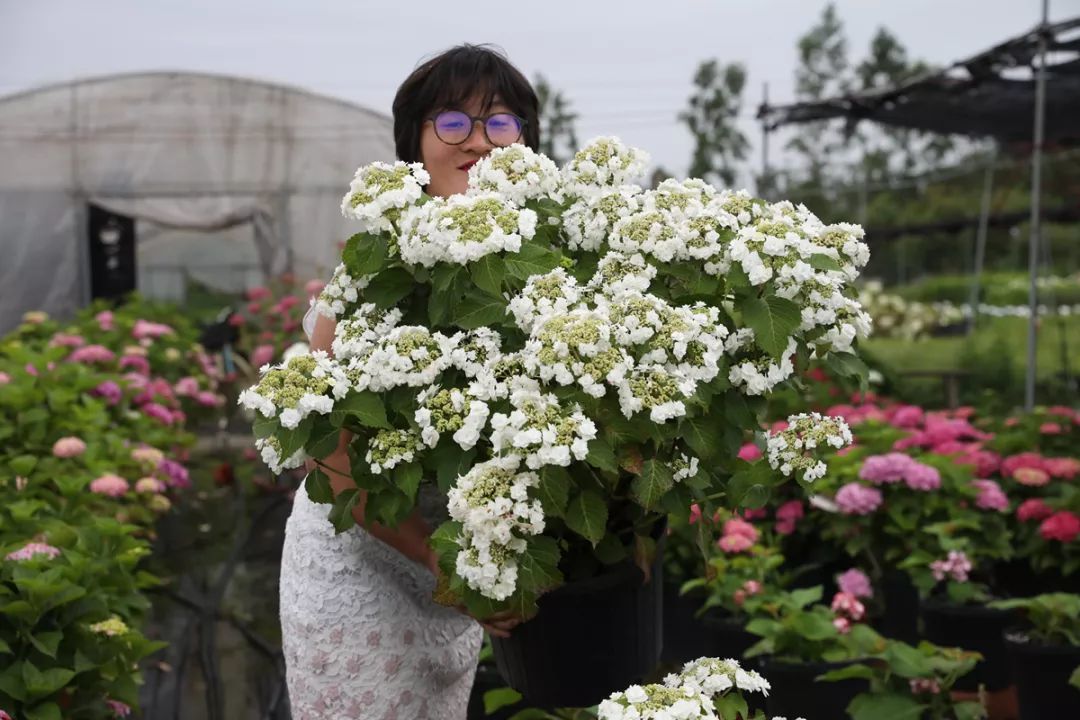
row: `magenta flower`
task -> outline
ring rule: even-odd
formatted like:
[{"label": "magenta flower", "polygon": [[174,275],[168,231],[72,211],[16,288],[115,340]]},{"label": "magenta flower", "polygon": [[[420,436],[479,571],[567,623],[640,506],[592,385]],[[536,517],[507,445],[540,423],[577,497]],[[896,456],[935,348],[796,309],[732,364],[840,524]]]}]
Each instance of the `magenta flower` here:
[{"label": "magenta flower", "polygon": [[863,486],[857,483],[848,483],[841,487],[834,498],[842,514],[853,515],[866,515],[875,511],[882,503],[882,494],[878,489]]},{"label": "magenta flower", "polygon": [[68,356],[67,360],[71,362],[88,363],[112,362],[115,358],[115,354],[107,348],[101,345],[94,344],[84,346],[76,349]]},{"label": "magenta flower", "polygon": [[55,457],[62,458],[69,458],[76,457],[84,453],[87,447],[84,441],[77,437],[64,437],[57,440],[53,445],[52,452]]},{"label": "magenta flower", "polygon": [[1064,433],[1062,426],[1059,423],[1047,422],[1040,425],[1039,430],[1040,433],[1046,435],[1055,435]]},{"label": "magenta flower", "polygon": [[854,622],[860,621],[865,615],[865,607],[855,595],[843,591],[836,593],[831,603],[831,610],[838,615],[843,616]]},{"label": "magenta flower", "polygon": [[275,352],[275,347],[270,344],[261,344],[254,348],[251,355],[251,363],[253,367],[260,368],[273,360]]},{"label": "magenta flower", "polygon": [[110,311],[103,311],[94,316],[101,330],[106,331],[110,331],[114,329],[114,314]]},{"label": "magenta flower", "polygon": [[119,362],[119,369],[123,370],[129,368],[133,368],[135,372],[145,375],[150,375],[150,366],[149,362],[145,357],[134,355],[124,355]]},{"label": "magenta flower", "polygon": [[140,407],[140,411],[145,415],[166,425],[171,425],[174,421],[173,415],[171,411],[158,403],[151,402],[145,404]]},{"label": "magenta flower", "polygon": [[1045,519],[1040,526],[1040,535],[1047,540],[1056,540],[1063,543],[1072,543],[1080,533],[1080,517],[1069,511],[1060,511]]},{"label": "magenta flower", "polygon": [[174,334],[173,328],[165,324],[151,322],[141,319],[137,319],[132,331],[133,337],[140,340],[147,338],[157,338],[168,335]]},{"label": "magenta flower", "polygon": [[906,454],[894,452],[889,454],[871,456],[867,457],[859,472],[859,477],[875,484],[894,483],[904,479],[906,473],[914,461]]},{"label": "magenta flower", "polygon": [[749,539],[751,543],[756,542],[759,537],[759,531],[750,523],[738,517],[732,517],[724,523],[723,530],[723,535],[737,535],[745,537]]},{"label": "magenta flower", "polygon": [[857,598],[869,598],[873,597],[873,590],[871,582],[869,578],[864,572],[857,568],[851,568],[840,575],[836,578],[838,587],[842,592]]},{"label": "magenta flower", "polygon": [[988,477],[998,472],[1001,464],[1001,457],[995,452],[978,448],[976,445],[970,445],[966,453],[954,458],[954,463],[974,466],[974,472],[977,477]]},{"label": "magenta flower", "polygon": [[1040,454],[1032,452],[1026,452],[1007,457],[1001,462],[1000,471],[1003,477],[1012,477],[1017,469],[1024,467],[1046,471],[1045,460]]},{"label": "magenta flower", "polygon": [[929,465],[913,461],[907,470],[904,475],[904,480],[907,486],[914,490],[921,491],[931,491],[940,488],[941,480],[939,471],[935,468]]},{"label": "magenta flower", "polygon": [[946,559],[933,561],[930,565],[933,576],[936,580],[941,581],[948,577],[958,582],[967,582],[969,574],[972,569],[972,564],[964,552],[960,551],[949,551]]},{"label": "magenta flower", "polygon": [[1053,510],[1042,500],[1037,498],[1033,498],[1024,501],[1018,508],[1016,513],[1018,518],[1021,522],[1036,521],[1040,522],[1053,515]]},{"label": "magenta flower", "polygon": [[743,535],[734,534],[721,536],[716,545],[728,553],[738,553],[749,549],[753,544],[753,540]]},{"label": "magenta flower", "polygon": [[124,703],[116,700],[109,699],[105,700],[106,704],[116,717],[128,717],[132,711],[130,707]]},{"label": "magenta flower", "polygon": [[38,555],[44,555],[49,559],[53,559],[61,553],[60,549],[45,543],[31,542],[21,548],[10,553],[6,557],[7,560],[18,562],[28,560]]},{"label": "magenta flower", "polygon": [[257,302],[271,297],[271,291],[267,288],[262,286],[258,286],[248,289],[246,292],[246,296],[249,301]]},{"label": "magenta flower", "polygon": [[919,427],[923,423],[924,417],[924,412],[920,407],[911,405],[905,405],[899,407],[893,411],[891,421],[893,425],[900,428],[911,429]]},{"label": "magenta flower", "polygon": [[702,516],[701,508],[697,503],[693,503],[690,507],[690,511],[688,523],[692,525],[696,523],[701,520]]},{"label": "magenta flower", "polygon": [[176,488],[185,488],[191,485],[188,471],[183,465],[176,461],[169,459],[163,459],[159,464],[157,469],[159,473],[164,475],[169,486]]},{"label": "magenta flower", "polygon": [[8,384],[11,380],[10,375],[4,372],[0,372],[0,385]]},{"label": "magenta flower", "polygon": [[1046,458],[1044,461],[1044,468],[1052,477],[1073,480],[1080,471],[1080,461],[1073,458]]},{"label": "magenta flower", "polygon": [[178,380],[174,387],[174,391],[177,396],[184,397],[194,397],[200,391],[199,382],[193,377],[187,376]]},{"label": "magenta flower", "polygon": [[224,400],[220,395],[209,391],[200,391],[196,397],[196,401],[201,405],[207,407],[217,407],[223,404]]},{"label": "magenta flower", "polygon": [[90,488],[91,492],[112,497],[117,497],[121,496],[127,492],[129,488],[129,483],[123,478],[113,474],[106,474],[94,480],[90,483]]},{"label": "magenta flower", "polygon": [[790,500],[781,505],[776,512],[776,519],[775,528],[778,533],[782,535],[790,535],[796,529],[797,521],[804,517],[805,513],[801,500]]},{"label": "magenta flower", "polygon": [[985,510],[1008,511],[1008,499],[1000,487],[995,481],[978,479],[970,482],[979,490],[975,503],[977,507]]},{"label": "magenta flower", "polygon": [[761,458],[762,456],[762,451],[754,443],[745,443],[740,449],[737,455],[738,458],[748,462],[752,462]]},{"label": "magenta flower", "polygon": [[104,398],[109,405],[116,405],[122,399],[123,393],[119,385],[112,381],[105,381],[98,385],[91,393],[92,395]]}]

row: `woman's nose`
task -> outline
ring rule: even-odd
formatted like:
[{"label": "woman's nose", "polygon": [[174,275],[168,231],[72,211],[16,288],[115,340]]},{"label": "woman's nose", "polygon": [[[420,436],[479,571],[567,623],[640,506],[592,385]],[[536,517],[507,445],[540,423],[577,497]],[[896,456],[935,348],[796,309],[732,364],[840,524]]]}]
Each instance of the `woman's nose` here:
[{"label": "woman's nose", "polygon": [[486,135],[484,121],[480,120],[474,120],[473,130],[469,137],[463,145],[463,149],[467,151],[479,153],[485,153],[489,151],[493,148],[492,144],[488,142]]}]

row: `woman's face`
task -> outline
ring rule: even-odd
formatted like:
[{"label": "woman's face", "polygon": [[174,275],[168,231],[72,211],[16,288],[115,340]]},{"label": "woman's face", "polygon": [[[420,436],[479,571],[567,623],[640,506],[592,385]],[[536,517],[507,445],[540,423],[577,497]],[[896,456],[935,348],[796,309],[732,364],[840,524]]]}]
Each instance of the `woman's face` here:
[{"label": "woman's face", "polygon": [[[431,179],[427,191],[428,195],[445,197],[466,192],[469,167],[490,152],[495,147],[488,142],[482,126],[475,122],[472,133],[464,143],[453,145],[442,142],[435,133],[433,120],[426,120],[422,129],[420,143],[421,160]],[[471,99],[461,107],[443,108],[462,111],[473,117],[485,116],[500,112],[513,112],[496,96],[485,113],[480,96]]]}]

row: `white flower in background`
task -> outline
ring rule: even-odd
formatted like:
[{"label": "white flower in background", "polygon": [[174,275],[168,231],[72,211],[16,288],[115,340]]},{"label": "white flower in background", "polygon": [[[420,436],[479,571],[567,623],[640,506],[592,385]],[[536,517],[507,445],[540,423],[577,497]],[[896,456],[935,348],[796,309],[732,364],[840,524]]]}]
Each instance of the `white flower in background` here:
[{"label": "white flower in background", "polygon": [[401,217],[399,241],[401,256],[405,262],[430,268],[438,263],[467,264],[490,254],[502,252],[518,253],[523,240],[531,239],[535,234],[537,215],[533,210],[519,208],[498,193],[485,192],[469,196],[457,195],[446,198],[436,198],[422,205],[411,208]]},{"label": "white flower in background", "polygon": [[571,250],[598,252],[606,242],[612,228],[616,222],[636,212],[639,208],[639,197],[643,191],[637,185],[625,185],[596,191],[579,198],[564,211],[562,226]]},{"label": "white flower in background", "polygon": [[578,151],[563,172],[566,188],[573,196],[586,197],[595,193],[599,190],[631,184],[644,174],[650,159],[648,154],[639,149],[626,146],[616,137],[598,137],[588,142],[585,147]]},{"label": "white flower in background", "polygon": [[664,682],[667,687],[689,686],[711,698],[732,688],[752,692],[758,692],[767,696],[771,686],[767,680],[755,671],[743,669],[738,661],[733,659],[722,660],[709,657],[703,657],[687,663],[678,675],[668,675]]},{"label": "white flower in background", "polygon": [[838,450],[852,443],[852,434],[845,421],[840,418],[823,416],[815,412],[793,415],[788,418],[788,427],[781,431],[769,434],[766,455],[770,467],[789,477],[801,473],[804,481],[811,482],[823,476],[828,468],[820,456],[830,448]]},{"label": "white flower in background", "polygon": [[718,720],[712,701],[709,697],[689,686],[671,687],[655,684],[641,686],[631,686],[622,692],[612,693],[609,698],[601,702],[598,708],[598,720]]},{"label": "white flower in background", "polygon": [[526,333],[531,331],[535,322],[542,317],[568,312],[578,304],[582,297],[582,292],[575,279],[562,268],[557,268],[545,274],[530,276],[521,292],[510,300],[508,307],[510,313],[514,316],[516,324]]},{"label": "white flower in background", "polygon": [[456,570],[471,587],[487,597],[500,600],[510,596],[516,588],[517,558],[527,545],[523,537],[542,533],[545,525],[542,507],[539,500],[529,498],[529,491],[540,483],[539,477],[533,472],[518,472],[521,460],[513,455],[477,464],[457,480],[448,494],[448,510],[452,518],[462,524],[461,547],[456,559]]},{"label": "white flower in background", "polygon": [[521,144],[514,144],[509,146],[495,149],[471,167],[468,173],[468,195],[496,192],[517,205],[523,205],[526,201],[546,197],[561,203],[561,173],[553,161]]},{"label": "white flower in background", "polygon": [[573,459],[584,460],[587,455],[589,441],[595,439],[597,431],[594,422],[586,417],[578,405],[564,410],[555,395],[543,393],[526,387],[511,392],[510,399],[513,410],[510,414],[496,413],[491,418],[491,441],[496,453],[521,456],[529,468],[534,470],[548,465],[569,466]]},{"label": "white flower in background", "polygon": [[332,348],[335,358],[343,362],[353,357],[366,356],[382,336],[386,335],[401,321],[402,313],[396,308],[384,311],[371,303],[363,303],[350,315],[340,319],[336,325]]},{"label": "white flower in background", "polygon": [[432,385],[417,396],[418,408],[414,416],[414,420],[420,429],[421,440],[430,448],[434,448],[443,433],[452,433],[453,440],[464,450],[469,450],[477,444],[490,412],[487,404],[456,388],[447,389]]},{"label": "white flower in background", "polygon": [[315,303],[315,308],[317,313],[330,319],[335,319],[344,314],[349,306],[358,302],[362,291],[367,288],[372,276],[352,277],[344,263],[340,263],[336,268],[331,279],[320,293]]},{"label": "white flower in background", "polygon": [[400,464],[413,462],[417,453],[423,446],[419,436],[414,430],[379,430],[369,441],[365,460],[368,464],[372,473],[377,474],[390,470]]},{"label": "white flower in background", "polygon": [[343,216],[361,221],[361,232],[377,233],[391,231],[405,208],[415,205],[423,195],[423,189],[430,181],[430,177],[421,163],[406,163],[398,161],[392,164],[374,162],[357,170],[349,191],[343,198],[341,207]]}]

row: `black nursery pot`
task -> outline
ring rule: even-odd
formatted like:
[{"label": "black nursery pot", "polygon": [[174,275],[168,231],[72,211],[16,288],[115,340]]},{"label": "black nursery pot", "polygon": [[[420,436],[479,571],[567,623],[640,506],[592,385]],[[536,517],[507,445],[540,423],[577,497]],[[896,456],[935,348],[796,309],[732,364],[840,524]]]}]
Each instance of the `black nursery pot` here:
[{"label": "black nursery pot", "polygon": [[1005,628],[1015,620],[1015,614],[1011,611],[976,605],[960,605],[940,600],[931,599],[922,603],[921,612],[924,628],[924,637],[935,644],[980,652],[983,657],[972,671],[958,680],[953,688],[963,691],[975,691],[982,684],[990,691],[1002,690],[1012,684],[1009,658],[1003,635]]},{"label": "black nursery pot", "polygon": [[834,720],[847,717],[847,707],[856,695],[869,691],[869,683],[866,679],[854,678],[833,682],[815,681],[816,677],[828,672],[848,666],[853,663],[795,663],[763,658],[761,664],[761,673],[769,682],[772,688],[764,703],[769,716],[799,717],[808,720]]},{"label": "black nursery pot", "polygon": [[491,638],[497,667],[509,686],[519,691],[532,707],[548,708],[591,706],[632,684],[641,682],[658,664],[662,643],[662,560],[663,544],[661,540],[651,570],[651,582],[645,583],[641,570],[628,561],[609,568],[603,575],[564,585],[540,597],[537,617],[514,628],[509,638]]},{"label": "black nursery pot", "polygon": [[885,603],[884,611],[874,624],[876,629],[884,636],[912,644],[917,644],[918,638],[919,599],[917,590],[906,573],[889,571],[884,574],[881,588]]},{"label": "black nursery pot", "polygon": [[1029,639],[1025,632],[1006,632],[1004,641],[1011,660],[1013,679],[1017,687],[1020,713],[1020,720],[1044,720],[1048,718],[1080,718],[1080,690],[1070,685],[1070,676],[1080,664],[1080,647],[1057,645],[1044,645]]},{"label": "black nursery pot", "polygon": [[706,593],[702,590],[696,589],[684,595],[679,594],[680,585],[666,582],[663,586],[663,644],[661,658],[663,663],[680,664],[708,654],[711,643],[703,621],[695,615],[706,599]]},{"label": "black nursery pot", "polygon": [[723,659],[730,658],[738,660],[742,660],[746,651],[762,638],[746,631],[745,626],[747,620],[732,616],[722,612],[708,612],[701,618],[707,640],[709,644],[705,652],[688,659],[693,660],[702,656],[717,657]]}]

